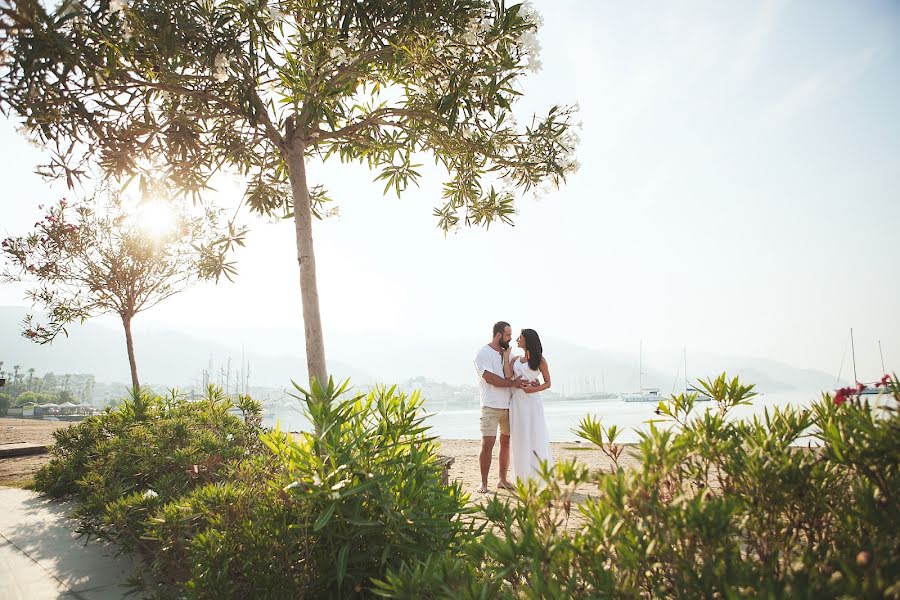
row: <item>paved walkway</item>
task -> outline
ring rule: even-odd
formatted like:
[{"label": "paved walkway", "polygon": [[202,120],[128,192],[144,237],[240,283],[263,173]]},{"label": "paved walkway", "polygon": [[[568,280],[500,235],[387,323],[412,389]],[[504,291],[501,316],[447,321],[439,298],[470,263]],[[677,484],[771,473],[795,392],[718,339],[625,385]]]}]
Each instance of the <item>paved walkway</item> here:
[{"label": "paved walkway", "polygon": [[138,571],[138,565],[126,556],[115,557],[114,547],[94,540],[85,545],[85,538],[78,538],[74,531],[74,523],[66,518],[74,505],[48,500],[31,491],[0,486],[0,599],[7,600],[108,600],[124,598],[129,589],[122,586],[129,577]]}]

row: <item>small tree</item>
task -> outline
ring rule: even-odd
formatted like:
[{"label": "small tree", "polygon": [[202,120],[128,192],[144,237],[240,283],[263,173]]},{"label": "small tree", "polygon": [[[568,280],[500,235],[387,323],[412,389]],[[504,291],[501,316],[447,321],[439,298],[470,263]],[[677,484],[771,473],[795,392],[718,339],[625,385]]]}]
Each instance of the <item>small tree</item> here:
[{"label": "small tree", "polygon": [[56,394],[55,401],[60,404],[67,403],[65,402],[73,403],[76,399],[75,395],[71,392],[67,390],[62,390]]},{"label": "small tree", "polygon": [[[169,230],[152,235],[124,208],[118,194],[103,201],[96,199],[70,206],[64,199],[48,209],[44,218],[35,225],[35,230],[26,236],[6,238],[2,243],[2,251],[10,261],[2,276],[3,280],[33,282],[28,294],[35,304],[43,307],[49,318],[48,324],[37,323],[32,314],[25,318],[23,335],[39,343],[51,343],[71,323],[104,314],[118,314],[124,328],[133,389],[140,389],[131,328],[134,317],[199,280],[232,276],[235,267],[224,259],[232,241],[218,236],[219,212],[208,210],[198,216],[184,211],[177,213]],[[44,381],[53,377],[49,372]]]},{"label": "small tree", "polygon": [[70,185],[95,160],[113,177],[138,177],[148,186],[160,172],[183,192],[199,196],[213,174],[228,166],[247,176],[246,204],[260,213],[294,217],[309,376],[324,381],[327,373],[317,291],[312,224],[327,197],[322,187],[308,185],[306,165],[313,157],[357,161],[379,172],[376,178],[398,193],[419,179],[415,155],[427,152],[448,172],[442,200],[434,212],[441,229],[513,221],[515,192],[561,183],[577,166],[572,156],[577,140],[570,131],[575,109],[556,106],[521,128],[511,114],[523,75],[539,66],[536,32],[541,19],[529,6],[496,0],[386,0],[311,2],[304,0],[64,0],[56,11],[48,11],[37,0],[15,0],[5,19],[11,34],[0,50],[7,50],[6,73],[0,84],[0,108],[22,115],[28,135],[51,148],[55,155],[45,174],[65,177]]}]

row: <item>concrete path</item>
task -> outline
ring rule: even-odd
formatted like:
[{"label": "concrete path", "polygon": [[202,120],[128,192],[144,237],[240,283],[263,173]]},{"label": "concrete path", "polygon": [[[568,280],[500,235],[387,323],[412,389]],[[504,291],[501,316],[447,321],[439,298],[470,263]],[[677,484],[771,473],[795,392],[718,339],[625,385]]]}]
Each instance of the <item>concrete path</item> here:
[{"label": "concrete path", "polygon": [[7,600],[108,600],[124,598],[129,589],[122,586],[129,577],[139,571],[139,564],[126,556],[115,557],[115,548],[95,540],[85,544],[85,538],[78,538],[74,531],[75,523],[66,517],[73,508],[73,504],[50,501],[31,491],[0,486],[0,599]]}]

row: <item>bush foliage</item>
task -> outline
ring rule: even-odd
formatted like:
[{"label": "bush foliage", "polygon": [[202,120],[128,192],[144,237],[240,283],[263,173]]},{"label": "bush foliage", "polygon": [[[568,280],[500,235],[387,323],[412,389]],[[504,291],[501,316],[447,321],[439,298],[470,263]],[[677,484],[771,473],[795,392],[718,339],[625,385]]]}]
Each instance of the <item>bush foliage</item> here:
[{"label": "bush foliage", "polygon": [[261,429],[260,406],[245,396],[237,401],[244,418],[235,417],[232,403],[219,389],[211,388],[205,400],[193,403],[174,395],[165,398],[142,396],[57,433],[53,459],[36,475],[36,488],[55,496],[75,496],[80,531],[114,541],[127,550],[145,555],[160,586],[156,593],[163,597],[210,598],[245,598],[344,597],[368,594],[373,579],[406,562],[457,548],[474,530],[460,485],[443,486],[434,440],[428,436],[418,394],[407,397],[393,389],[378,388],[365,395],[349,395],[345,386],[330,385],[299,394],[314,430],[295,439],[289,434]]},{"label": "bush foliage", "polygon": [[[652,423],[635,450],[642,466],[629,470],[617,466],[622,447],[615,444],[616,430],[589,416],[581,421],[578,435],[602,448],[614,461],[610,470],[591,473],[573,461],[546,469],[541,483],[520,483],[512,499],[495,497],[482,507],[489,526],[483,538],[456,553],[433,558],[429,564],[406,564],[378,582],[379,595],[401,598],[900,598],[900,476],[900,419],[897,408],[900,395],[896,379],[886,384],[877,409],[859,394],[835,401],[829,394],[809,408],[780,408],[746,421],[730,418],[731,410],[754,397],[753,388],[722,376],[703,385],[717,406],[700,414],[693,395],[681,395],[660,403],[657,413],[671,428]],[[574,508],[573,495],[588,485],[592,496]],[[572,510],[577,510],[578,522],[573,525]]]},{"label": "bush foliage", "polygon": [[[715,405],[701,411],[694,395],[676,396],[659,404],[658,417],[631,450],[615,443],[619,431],[590,416],[582,420],[577,433],[610,457],[610,468],[593,472],[574,461],[545,466],[540,481],[520,481],[513,496],[492,498],[475,508],[457,484],[444,487],[434,439],[429,436],[420,397],[381,387],[359,396],[333,384],[299,393],[313,429],[296,437],[260,427],[260,406],[246,396],[237,402],[244,419],[237,417],[231,401],[213,388],[201,402],[143,396],[58,433],[53,460],[37,475],[38,488],[56,496],[75,495],[81,529],[145,554],[158,582],[157,596],[192,598],[309,598],[379,596],[406,598],[900,598],[900,473],[900,389],[896,380],[883,382],[884,392],[874,403],[845,390],[805,408],[778,408],[747,420],[733,418],[733,408],[752,401],[753,387],[722,377],[702,383]],[[633,453],[641,466],[627,469],[618,464],[624,452]]]}]

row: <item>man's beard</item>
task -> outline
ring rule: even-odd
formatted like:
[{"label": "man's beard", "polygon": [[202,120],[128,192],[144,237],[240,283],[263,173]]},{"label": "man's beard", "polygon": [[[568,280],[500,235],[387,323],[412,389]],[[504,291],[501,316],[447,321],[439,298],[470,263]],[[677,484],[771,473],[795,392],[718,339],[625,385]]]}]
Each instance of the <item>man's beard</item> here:
[{"label": "man's beard", "polygon": [[509,349],[510,345],[509,341],[505,341],[501,340],[499,342],[499,347],[500,345],[501,349],[505,350]]}]

